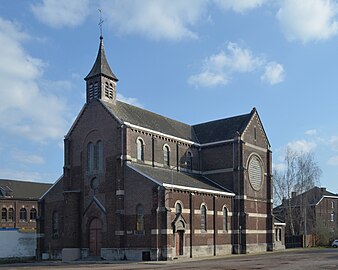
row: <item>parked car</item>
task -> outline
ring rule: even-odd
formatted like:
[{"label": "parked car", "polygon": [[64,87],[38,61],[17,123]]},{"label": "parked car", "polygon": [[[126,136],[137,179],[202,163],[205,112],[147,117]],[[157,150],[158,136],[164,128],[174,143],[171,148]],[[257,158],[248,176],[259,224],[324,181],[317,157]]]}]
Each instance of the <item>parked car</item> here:
[{"label": "parked car", "polygon": [[333,248],[337,248],[338,246],[338,239],[337,239],[333,241],[331,245]]}]

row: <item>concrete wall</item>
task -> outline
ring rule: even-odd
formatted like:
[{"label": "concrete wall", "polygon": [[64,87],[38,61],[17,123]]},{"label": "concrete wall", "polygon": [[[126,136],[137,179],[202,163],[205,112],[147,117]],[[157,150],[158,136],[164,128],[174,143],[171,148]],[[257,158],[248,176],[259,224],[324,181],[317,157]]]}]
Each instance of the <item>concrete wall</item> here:
[{"label": "concrete wall", "polygon": [[22,233],[17,230],[0,230],[0,258],[19,257],[35,257],[36,253],[36,245],[37,233]]}]

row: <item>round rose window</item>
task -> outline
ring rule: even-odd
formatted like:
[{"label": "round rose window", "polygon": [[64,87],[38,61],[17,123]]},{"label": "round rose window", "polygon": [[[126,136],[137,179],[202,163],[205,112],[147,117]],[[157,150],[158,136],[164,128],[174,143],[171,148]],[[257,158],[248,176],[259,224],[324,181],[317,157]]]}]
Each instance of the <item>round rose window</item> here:
[{"label": "round rose window", "polygon": [[253,189],[257,191],[261,188],[262,183],[263,179],[263,171],[262,166],[260,160],[257,156],[253,155],[250,159],[248,168],[249,178],[250,183]]}]

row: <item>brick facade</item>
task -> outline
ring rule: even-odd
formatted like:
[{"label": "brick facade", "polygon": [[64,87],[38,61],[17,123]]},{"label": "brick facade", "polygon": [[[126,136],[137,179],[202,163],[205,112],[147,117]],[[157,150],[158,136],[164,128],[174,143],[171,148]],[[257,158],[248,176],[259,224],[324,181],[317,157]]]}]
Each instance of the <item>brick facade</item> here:
[{"label": "brick facade", "polygon": [[[44,235],[39,244],[40,253],[52,251],[52,255],[59,257],[63,248],[79,248],[83,257],[99,256],[109,259],[164,260],[182,257],[210,256],[271,250],[273,238],[272,213],[271,150],[256,108],[248,114],[224,120],[224,124],[217,121],[194,126],[190,126],[115,100],[117,78],[109,69],[96,70],[98,66],[109,67],[105,58],[102,38],[98,57],[91,72],[87,77],[87,102],[65,138],[65,157],[64,174],[42,199],[40,205],[42,216],[40,230]],[[111,83],[114,87],[111,100],[106,96],[105,87]],[[91,92],[97,81],[97,94]]]}]

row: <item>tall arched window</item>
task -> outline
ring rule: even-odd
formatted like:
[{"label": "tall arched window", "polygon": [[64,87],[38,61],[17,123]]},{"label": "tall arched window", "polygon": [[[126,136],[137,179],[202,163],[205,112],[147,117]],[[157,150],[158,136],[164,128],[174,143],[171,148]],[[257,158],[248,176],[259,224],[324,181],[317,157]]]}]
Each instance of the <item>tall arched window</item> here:
[{"label": "tall arched window", "polygon": [[9,208],[8,213],[8,221],[13,221],[14,219],[14,210],[11,206],[11,208]]},{"label": "tall arched window", "polygon": [[57,211],[54,211],[52,215],[52,238],[55,239],[59,238],[59,215]]},{"label": "tall arched window", "polygon": [[89,144],[88,142],[87,149],[87,170],[88,172],[92,172],[94,169],[94,145],[91,141]]},{"label": "tall arched window", "polygon": [[170,166],[170,150],[168,145],[165,145],[163,148],[163,155],[164,165],[166,166]]},{"label": "tall arched window", "polygon": [[202,231],[206,231],[207,229],[207,210],[205,205],[202,205],[201,210],[201,229]]},{"label": "tall arched window", "polygon": [[144,161],[144,144],[142,139],[140,138],[138,138],[137,141],[137,159],[143,161]]},{"label": "tall arched window", "polygon": [[136,233],[139,234],[143,234],[144,232],[144,209],[142,205],[140,204],[138,204],[136,208]]},{"label": "tall arched window", "polygon": [[37,210],[34,208],[33,207],[30,211],[30,220],[36,220],[37,216]]},{"label": "tall arched window", "polygon": [[102,141],[98,141],[96,145],[96,169],[100,171],[104,170],[103,169],[103,145]]},{"label": "tall arched window", "polygon": [[7,221],[7,209],[6,208],[2,208],[1,220],[3,221]]},{"label": "tall arched window", "polygon": [[27,210],[25,208],[21,208],[20,211],[19,215],[20,213],[20,221],[27,221]]},{"label": "tall arched window", "polygon": [[176,215],[178,215],[182,213],[182,205],[178,202],[177,202],[175,207]]},{"label": "tall arched window", "polygon": [[228,211],[226,207],[224,207],[223,210],[223,230],[226,231],[228,230]]},{"label": "tall arched window", "polygon": [[189,151],[187,151],[186,154],[186,159],[187,169],[190,171],[192,171],[192,166],[193,156],[191,152]]}]

